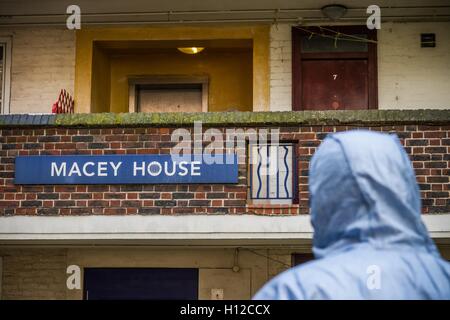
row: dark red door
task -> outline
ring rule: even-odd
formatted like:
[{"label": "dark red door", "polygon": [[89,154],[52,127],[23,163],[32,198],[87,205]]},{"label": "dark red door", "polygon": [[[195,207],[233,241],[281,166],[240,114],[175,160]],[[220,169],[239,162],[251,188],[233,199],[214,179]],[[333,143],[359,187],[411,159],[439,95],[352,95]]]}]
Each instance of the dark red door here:
[{"label": "dark red door", "polygon": [[377,43],[376,30],[370,30],[365,26],[294,27],[292,31],[292,98],[293,110],[335,110],[358,109],[374,109],[378,108],[377,87]]},{"label": "dark red door", "polygon": [[326,110],[365,109],[369,109],[367,60],[363,59],[357,60],[332,59],[334,60],[303,60],[301,68],[302,84],[302,105],[304,110]]}]

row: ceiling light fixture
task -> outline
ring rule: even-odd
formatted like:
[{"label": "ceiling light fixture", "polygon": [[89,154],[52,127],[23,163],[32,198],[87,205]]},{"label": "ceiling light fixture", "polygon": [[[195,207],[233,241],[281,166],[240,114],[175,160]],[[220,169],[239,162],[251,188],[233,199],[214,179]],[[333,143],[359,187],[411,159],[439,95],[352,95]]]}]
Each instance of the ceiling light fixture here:
[{"label": "ceiling light fixture", "polygon": [[345,15],[347,11],[347,7],[337,4],[331,4],[333,5],[328,5],[321,8],[322,13],[327,17],[333,21],[337,20],[341,18]]},{"label": "ceiling light fixture", "polygon": [[199,53],[205,49],[204,47],[179,47],[178,50],[186,54],[195,54]]}]

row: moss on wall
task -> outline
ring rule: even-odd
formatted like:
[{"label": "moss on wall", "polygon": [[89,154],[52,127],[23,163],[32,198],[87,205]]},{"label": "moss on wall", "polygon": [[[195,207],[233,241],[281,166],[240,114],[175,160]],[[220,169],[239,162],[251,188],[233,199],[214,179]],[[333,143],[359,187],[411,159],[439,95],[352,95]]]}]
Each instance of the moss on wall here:
[{"label": "moss on wall", "polygon": [[0,127],[23,126],[71,126],[84,127],[107,126],[111,127],[120,126],[128,127],[137,126],[181,126],[192,125],[196,121],[201,121],[204,126],[261,126],[268,125],[289,126],[312,125],[338,125],[347,124],[364,126],[371,124],[450,124],[450,109],[442,110],[424,110],[396,110],[324,111],[280,112],[222,112],[200,113],[103,113],[81,114],[35,115],[6,115],[0,116]]}]

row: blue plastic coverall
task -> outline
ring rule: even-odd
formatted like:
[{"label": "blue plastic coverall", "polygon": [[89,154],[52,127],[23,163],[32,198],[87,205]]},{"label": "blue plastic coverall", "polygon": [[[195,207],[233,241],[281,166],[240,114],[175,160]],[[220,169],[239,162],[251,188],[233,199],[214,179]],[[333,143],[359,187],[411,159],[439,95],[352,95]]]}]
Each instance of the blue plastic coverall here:
[{"label": "blue plastic coverall", "polygon": [[450,264],[441,258],[421,219],[421,204],[419,190],[411,164],[397,136],[360,130],[328,135],[311,160],[309,182],[312,225],[314,229],[313,250],[316,260],[300,265],[281,274],[270,281],[255,295],[254,299],[450,299]]}]

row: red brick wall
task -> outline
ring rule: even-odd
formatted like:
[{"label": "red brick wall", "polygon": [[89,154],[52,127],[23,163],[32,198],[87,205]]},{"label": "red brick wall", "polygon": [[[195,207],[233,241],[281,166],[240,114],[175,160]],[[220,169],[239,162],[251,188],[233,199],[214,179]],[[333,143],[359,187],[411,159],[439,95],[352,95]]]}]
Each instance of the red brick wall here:
[{"label": "red brick wall", "polygon": [[[298,141],[299,167],[299,205],[287,206],[247,206],[247,169],[245,164],[239,167],[240,176],[238,185],[46,185],[22,186],[13,184],[14,172],[14,158],[18,155],[111,154],[167,154],[174,143],[170,142],[170,134],[175,128],[94,128],[86,129],[36,128],[12,129],[4,128],[0,130],[0,215],[41,215],[134,214],[212,214],[219,213],[240,214],[245,213],[268,214],[295,214],[308,212],[308,171],[309,161],[316,148],[329,132],[349,130],[355,128],[351,126],[308,126],[304,127],[281,127],[281,140]],[[421,190],[424,213],[450,212],[449,186],[450,160],[450,126],[398,125],[400,126],[372,126],[371,130],[397,133],[413,163]]]}]

